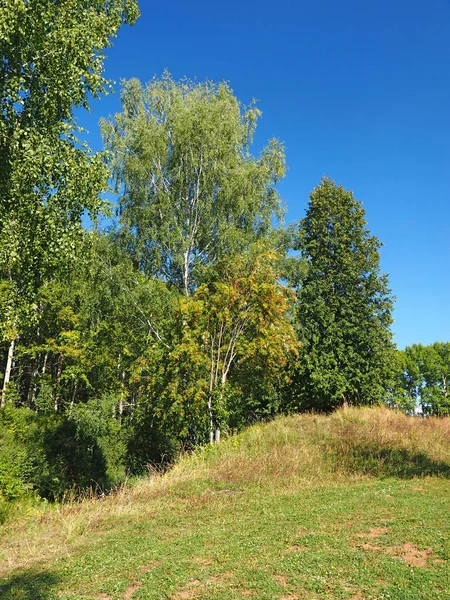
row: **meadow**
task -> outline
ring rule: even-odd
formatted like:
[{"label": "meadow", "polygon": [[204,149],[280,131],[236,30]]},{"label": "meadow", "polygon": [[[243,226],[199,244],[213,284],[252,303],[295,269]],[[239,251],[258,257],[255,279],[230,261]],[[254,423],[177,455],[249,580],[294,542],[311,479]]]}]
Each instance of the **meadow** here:
[{"label": "meadow", "polygon": [[280,417],[269,423],[255,425],[238,436],[230,437],[217,446],[203,447],[179,460],[169,472],[131,481],[109,495],[62,502],[54,505],[29,501],[17,504],[0,530],[0,597],[5,600],[79,600],[233,599],[244,598],[290,600],[336,599],[349,600],[425,600],[449,598],[450,582],[449,553],[450,419],[409,417],[384,408],[349,408],[324,417],[312,414]]}]

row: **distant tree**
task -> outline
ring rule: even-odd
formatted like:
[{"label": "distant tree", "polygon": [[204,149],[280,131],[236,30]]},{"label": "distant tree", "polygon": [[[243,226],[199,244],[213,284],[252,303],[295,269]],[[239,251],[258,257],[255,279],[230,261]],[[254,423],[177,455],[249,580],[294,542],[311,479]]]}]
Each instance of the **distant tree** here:
[{"label": "distant tree", "polygon": [[382,401],[389,381],[394,351],[391,331],[393,300],[388,285],[387,276],[379,273],[379,240],[370,234],[364,217],[365,213],[360,202],[354,199],[353,194],[325,177],[311,194],[306,216],[300,224],[300,248],[302,257],[306,263],[306,273],[301,284],[296,312],[296,320],[302,346],[291,400],[291,408],[311,408],[319,410],[329,410],[341,405],[373,404]]},{"label": "distant tree", "polygon": [[427,346],[416,344],[406,347],[404,351],[399,351],[399,363],[398,376],[395,388],[395,392],[392,403],[400,408],[405,408],[411,412],[418,409],[425,415],[441,415],[450,414],[450,343],[436,342]]},{"label": "distant tree", "polygon": [[135,0],[68,0],[64,2],[49,0],[5,0],[0,15],[0,277],[3,281],[5,311],[2,316],[6,321],[0,329],[9,348],[6,363],[1,404],[5,402],[5,391],[10,378],[13,352],[21,321],[30,320],[36,305],[33,300],[45,277],[69,264],[74,255],[75,240],[81,231],[81,218],[85,210],[94,215],[102,205],[98,194],[106,187],[107,174],[100,156],[95,156],[78,142],[76,124],[73,118],[73,107],[88,107],[89,96],[97,96],[106,89],[106,80],[102,77],[104,50],[123,22],[134,22],[138,10]]},{"label": "distant tree", "polygon": [[145,88],[136,78],[124,83],[122,94],[123,111],[111,120],[104,120],[102,126],[106,149],[111,151],[113,169],[120,196],[120,227],[125,246],[141,270],[151,276],[155,275],[174,286],[183,294],[190,295],[201,281],[201,269],[231,252],[238,252],[273,230],[273,219],[282,215],[282,207],[275,185],[285,172],[285,158],[282,144],[272,139],[257,158],[251,154],[250,147],[260,111],[253,104],[245,110],[226,83],[196,83],[188,80],[174,81],[167,72],[161,79],[153,79]]}]

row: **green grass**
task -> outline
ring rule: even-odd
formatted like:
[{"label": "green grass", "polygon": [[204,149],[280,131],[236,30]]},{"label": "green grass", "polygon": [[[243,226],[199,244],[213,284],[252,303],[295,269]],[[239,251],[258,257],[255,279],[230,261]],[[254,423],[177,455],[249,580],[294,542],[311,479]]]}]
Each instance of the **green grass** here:
[{"label": "green grass", "polygon": [[353,410],[325,417],[301,416],[279,419],[273,423],[255,427],[213,449],[208,448],[181,460],[169,474],[131,485],[109,497],[51,507],[34,508],[31,514],[15,518],[0,529],[0,598],[5,600],[228,599],[368,599],[417,600],[450,598],[450,531],[449,506],[450,424],[448,420],[423,421],[383,410]]}]

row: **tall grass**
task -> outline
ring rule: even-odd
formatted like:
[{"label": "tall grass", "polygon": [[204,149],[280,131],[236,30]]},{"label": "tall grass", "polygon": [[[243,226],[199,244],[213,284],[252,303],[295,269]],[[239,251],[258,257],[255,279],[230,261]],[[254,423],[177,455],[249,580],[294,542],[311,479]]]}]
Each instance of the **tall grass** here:
[{"label": "tall grass", "polygon": [[204,447],[178,463],[170,474],[170,478],[191,479],[195,478],[208,479],[212,482],[226,484],[270,483],[275,479],[278,486],[298,482],[316,484],[320,481],[330,482],[366,476],[376,476],[419,477],[429,475],[450,476],[450,419],[411,417],[386,408],[351,408],[340,410],[328,416],[308,414],[281,417],[270,423],[253,426],[240,435],[227,440],[219,447]]},{"label": "tall grass", "polygon": [[[412,417],[383,408],[350,408],[325,416],[309,414],[280,417],[269,423],[256,425],[237,436],[229,438],[218,446],[200,448],[192,454],[181,458],[172,470],[164,474],[152,472],[149,477],[129,482],[108,496],[66,500],[54,505],[30,502],[17,507],[0,530],[0,571],[6,561],[24,566],[38,555],[64,552],[65,548],[81,545],[97,530],[113,528],[118,519],[133,519],[135,515],[151,517],[185,501],[187,508],[194,498],[204,497],[213,503],[215,494],[238,492],[251,486],[263,486],[267,492],[276,494],[297,487],[348,485],[363,478],[396,477],[408,478],[428,476],[450,477],[450,419]],[[42,539],[51,539],[51,544],[43,545]],[[2,557],[2,547],[8,551]]]}]

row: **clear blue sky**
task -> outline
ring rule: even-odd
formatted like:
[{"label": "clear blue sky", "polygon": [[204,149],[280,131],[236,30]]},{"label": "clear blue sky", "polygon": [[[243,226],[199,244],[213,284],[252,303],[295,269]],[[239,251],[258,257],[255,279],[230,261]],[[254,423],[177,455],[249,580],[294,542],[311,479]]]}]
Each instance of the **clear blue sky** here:
[{"label": "clear blue sky", "polygon": [[[366,3],[359,0],[277,0],[231,0],[224,2],[175,0],[165,3],[140,0],[142,16],[133,28],[123,28],[109,51],[105,74],[112,79],[137,77],[146,82],[167,68],[174,76],[228,81],[239,99],[245,103],[256,97],[263,112],[255,145],[260,146],[273,136],[285,141],[289,173],[279,189],[288,206],[287,222],[303,218],[309,193],[325,174],[352,191],[366,208],[368,227],[384,244],[381,255],[382,270],[389,274],[391,287],[397,299],[393,329],[398,346],[450,340],[450,273],[450,0],[380,0]],[[91,115],[79,114],[79,122],[90,130],[89,141],[94,148],[100,148],[97,119],[120,110],[118,94],[93,102]]]}]

